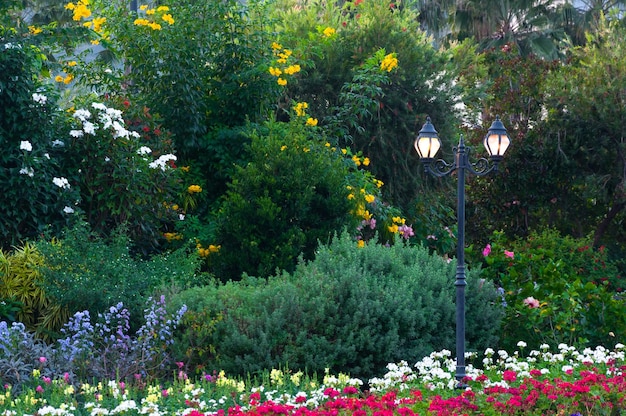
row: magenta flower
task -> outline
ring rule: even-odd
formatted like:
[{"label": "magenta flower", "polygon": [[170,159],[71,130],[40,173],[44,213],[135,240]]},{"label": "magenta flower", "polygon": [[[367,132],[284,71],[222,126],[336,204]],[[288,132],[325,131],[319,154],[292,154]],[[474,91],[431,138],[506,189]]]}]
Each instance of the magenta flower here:
[{"label": "magenta flower", "polygon": [[483,250],[482,253],[484,257],[487,257],[491,252],[491,245],[489,244],[487,244]]},{"label": "magenta flower", "polygon": [[43,356],[41,357],[39,357],[39,362],[42,363],[42,364],[47,362],[47,358]]},{"label": "magenta flower", "polygon": [[40,385],[39,384],[36,388],[36,392],[39,393],[43,393],[44,391],[43,387]]},{"label": "magenta flower", "polygon": [[514,252],[510,251],[504,250],[504,253],[505,257],[513,259],[514,257]]}]

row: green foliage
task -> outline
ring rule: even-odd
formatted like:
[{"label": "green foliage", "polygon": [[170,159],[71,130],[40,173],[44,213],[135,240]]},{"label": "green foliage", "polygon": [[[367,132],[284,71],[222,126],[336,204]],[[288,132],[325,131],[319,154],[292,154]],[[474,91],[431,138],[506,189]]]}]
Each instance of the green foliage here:
[{"label": "green foliage", "polygon": [[[244,124],[247,119],[256,120],[275,99],[279,87],[267,71],[272,54],[270,46],[270,33],[265,30],[267,19],[264,2],[227,0],[216,2],[177,1],[161,3],[154,14],[147,15],[145,10],[138,10],[139,17],[161,25],[158,30],[134,23],[137,16],[124,7],[102,1],[97,8],[107,18],[106,27],[115,34],[113,41],[106,44],[125,62],[126,71],[123,75],[128,93],[164,118],[166,127],[175,134],[176,147],[185,157],[202,159],[197,151],[206,152],[207,134],[217,126],[228,128]],[[164,14],[170,15],[173,20],[170,24],[162,18]]]},{"label": "green foliage", "polygon": [[562,236],[554,230],[547,230],[540,233],[533,233],[526,239],[517,240],[507,244],[502,233],[496,233],[490,247],[490,253],[485,258],[481,276],[501,287],[504,292],[504,300],[507,304],[503,330],[504,347],[513,347],[517,341],[523,340],[533,349],[544,343],[555,346],[561,343],[583,346],[610,345],[612,336],[620,337],[626,334],[626,319],[623,314],[625,298],[615,294],[623,291],[622,283],[615,266],[607,259],[606,249],[592,249],[590,239],[577,239]]},{"label": "green foliage", "polygon": [[[88,310],[93,317],[121,301],[128,308],[132,319],[137,319],[142,316],[142,307],[147,299],[160,287],[184,287],[204,283],[205,276],[197,273],[198,262],[196,257],[187,255],[183,248],[172,253],[153,256],[146,260],[137,259],[132,256],[129,247],[130,242],[127,231],[122,227],[115,230],[109,238],[105,239],[89,229],[86,223],[78,222],[75,226],[65,231],[61,239],[48,241],[42,240],[37,243],[37,247],[46,260],[40,269],[42,280],[41,286],[54,301],[72,312]],[[132,322],[132,327],[136,328],[137,322]]]},{"label": "green foliage", "polygon": [[221,245],[221,251],[211,258],[210,268],[214,275],[225,281],[231,279],[238,280],[243,272],[260,277],[268,277],[277,269],[293,271],[298,257],[302,253],[305,259],[311,259],[319,241],[327,242],[333,233],[339,231],[344,227],[354,228],[356,219],[350,214],[355,205],[349,200],[344,180],[348,172],[341,155],[326,146],[317,134],[315,127],[305,125],[305,117],[297,117],[289,123],[269,122],[265,127],[251,131],[250,162],[237,170],[217,214],[215,237],[217,244]]},{"label": "green foliage", "polygon": [[[292,274],[284,273],[265,279],[248,277],[241,281],[194,289],[180,294],[173,304],[200,302],[209,317],[221,317],[205,345],[215,346],[215,359],[205,363],[233,374],[257,373],[265,369],[287,365],[291,369],[322,373],[326,367],[356,376],[365,377],[380,373],[388,363],[403,359],[414,360],[438,349],[453,348],[455,338],[454,267],[439,256],[430,256],[427,249],[399,244],[388,247],[372,243],[360,249],[350,236],[345,234],[318,249],[315,260],[301,263]],[[467,301],[467,340],[469,349],[482,349],[496,342],[502,309],[492,285],[479,282],[475,274],[468,275]]]},{"label": "green foliage", "polygon": [[21,322],[30,330],[35,332],[39,337],[48,338],[63,325],[69,316],[69,312],[58,303],[52,300],[41,286],[43,280],[40,270],[44,265],[44,259],[40,252],[32,244],[26,243],[21,247],[7,253],[0,250],[0,299],[8,299],[8,304],[3,300],[4,305],[2,309],[11,312],[11,306],[15,307],[17,302],[19,307],[13,320]]},{"label": "green foliage", "polygon": [[26,239],[35,237],[50,226],[56,231],[66,224],[67,215],[63,211],[64,206],[71,206],[76,196],[71,190],[61,189],[53,184],[53,178],[62,176],[60,172],[57,148],[52,144],[55,137],[57,114],[54,95],[37,80],[45,57],[40,50],[31,44],[28,37],[23,39],[0,27],[0,118],[0,145],[3,150],[0,156],[0,204],[2,211],[0,218],[0,248],[8,249]]},{"label": "green foliage", "polygon": [[[415,14],[409,6],[396,7],[385,0],[346,2],[341,6],[334,2],[307,2],[303,6],[287,0],[279,3],[276,12],[282,25],[279,29],[281,43],[293,45],[294,53],[303,63],[302,75],[296,82],[288,84],[286,94],[290,99],[309,102],[312,114],[330,127],[342,147],[350,146],[356,154],[360,152],[371,160],[370,169],[376,177],[385,183],[385,199],[403,209],[425,189],[430,188],[423,180],[416,167],[419,162],[411,144],[427,114],[438,123],[442,137],[451,137],[457,123],[454,117],[455,88],[451,81],[457,69],[449,65],[449,52],[435,50],[431,41],[419,27]],[[370,60],[381,49],[397,58],[398,68],[388,72],[380,67],[372,66]]]}]

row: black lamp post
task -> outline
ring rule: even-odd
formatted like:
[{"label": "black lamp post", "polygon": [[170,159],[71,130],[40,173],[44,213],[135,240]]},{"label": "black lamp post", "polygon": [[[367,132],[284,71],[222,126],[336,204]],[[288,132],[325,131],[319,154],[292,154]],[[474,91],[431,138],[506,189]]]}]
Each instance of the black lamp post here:
[{"label": "black lamp post", "polygon": [[444,177],[457,170],[458,179],[457,200],[457,213],[458,229],[456,281],[456,353],[457,361],[455,377],[459,386],[463,385],[462,381],[465,376],[465,299],[466,274],[464,257],[465,235],[465,174],[466,170],[475,175],[481,176],[493,171],[497,171],[498,165],[510,143],[510,139],[504,126],[497,115],[484,139],[484,145],[490,157],[492,164],[485,158],[481,158],[473,163],[469,161],[470,146],[466,148],[462,134],[460,137],[458,146],[453,149],[455,153],[455,161],[451,164],[439,159],[434,159],[441,145],[438,135],[429,117],[416,138],[414,145],[423,163],[426,172],[438,177]]}]

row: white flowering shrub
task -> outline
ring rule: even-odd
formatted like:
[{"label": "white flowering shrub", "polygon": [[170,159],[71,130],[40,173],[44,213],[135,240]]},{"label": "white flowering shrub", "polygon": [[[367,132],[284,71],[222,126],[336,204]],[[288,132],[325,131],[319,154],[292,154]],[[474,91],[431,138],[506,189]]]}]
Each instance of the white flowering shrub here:
[{"label": "white flowering shrub", "polygon": [[22,39],[17,42],[4,32],[0,34],[0,148],[0,204],[2,211],[0,218],[0,248],[8,249],[26,239],[36,237],[47,228],[58,230],[66,224],[78,195],[62,174],[58,156],[58,141],[55,133],[58,129],[59,113],[55,106],[55,97],[36,81],[37,68],[42,64],[39,50]]},{"label": "white flowering shrub", "polygon": [[163,224],[178,219],[178,213],[169,207],[175,202],[178,191],[177,169],[175,163],[177,159],[172,150],[151,138],[152,142],[148,143],[148,138],[143,136],[151,129],[135,131],[127,126],[122,111],[101,102],[92,102],[75,110],[71,115],[70,129],[62,144],[66,150],[65,156],[67,180],[55,177],[55,184],[62,189],[77,187],[80,194],[80,201],[77,205],[94,231],[105,236],[113,229],[123,224],[127,227],[132,243],[144,252],[150,252],[159,246]]}]

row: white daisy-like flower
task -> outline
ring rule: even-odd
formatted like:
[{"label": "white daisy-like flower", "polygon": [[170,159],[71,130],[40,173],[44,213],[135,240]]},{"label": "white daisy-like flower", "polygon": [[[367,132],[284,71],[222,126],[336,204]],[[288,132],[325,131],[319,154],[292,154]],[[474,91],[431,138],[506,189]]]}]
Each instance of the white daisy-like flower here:
[{"label": "white daisy-like flower", "polygon": [[81,130],[71,130],[69,134],[73,137],[78,138],[83,136],[83,131]]},{"label": "white daisy-like flower", "polygon": [[70,214],[75,212],[74,209],[68,206],[65,206],[63,210],[64,213]]}]

